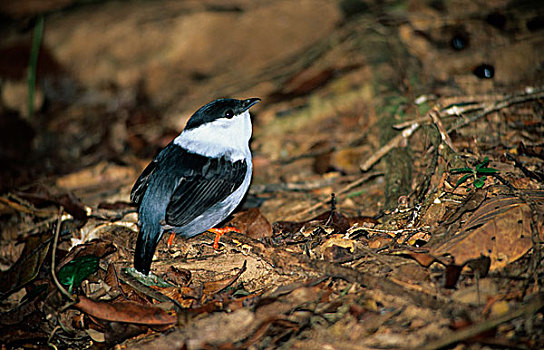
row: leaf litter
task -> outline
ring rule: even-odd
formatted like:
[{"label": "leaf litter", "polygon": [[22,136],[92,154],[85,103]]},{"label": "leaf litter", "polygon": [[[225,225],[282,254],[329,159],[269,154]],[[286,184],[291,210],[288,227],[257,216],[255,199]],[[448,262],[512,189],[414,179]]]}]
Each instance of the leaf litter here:
[{"label": "leaf litter", "polygon": [[[218,251],[212,248],[213,235],[207,233],[187,240],[177,238],[171,248],[161,241],[154,259],[152,280],[140,280],[130,273],[137,230],[135,209],[127,201],[132,183],[151,155],[148,150],[166,143],[176,133],[166,127],[156,128],[157,120],[140,97],[107,118],[122,120],[128,108],[140,124],[114,122],[107,133],[91,128],[75,147],[93,146],[80,150],[85,162],[36,186],[16,188],[0,197],[2,249],[0,340],[5,348],[32,347],[81,348],[90,346],[144,348],[358,349],[377,348],[543,348],[542,252],[544,199],[542,136],[542,88],[528,88],[500,62],[493,81],[476,78],[471,69],[458,73],[459,61],[468,66],[476,63],[469,52],[453,61],[447,47],[453,37],[457,51],[468,35],[465,28],[451,26],[441,16],[422,24],[414,10],[406,10],[403,21],[389,13],[383,21],[352,17],[307,51],[303,50],[243,83],[255,87],[265,76],[272,84],[262,87],[264,103],[258,108],[253,145],[255,174],[244,208],[225,223],[243,231],[224,234]],[[83,130],[89,123],[83,112],[88,106],[75,104],[56,117],[55,128],[77,122]],[[470,30],[475,40],[486,31],[475,22]],[[395,59],[401,50],[412,55],[400,64]],[[488,16],[487,30],[502,31]],[[400,33],[385,40],[392,27]],[[520,65],[530,77],[530,66]],[[109,113],[96,104],[95,111]],[[453,74],[455,82],[443,83]],[[251,91],[239,86],[237,93]],[[512,89],[499,89],[509,82]],[[507,46],[505,55],[516,50]],[[66,136],[64,146],[74,140]]]}]

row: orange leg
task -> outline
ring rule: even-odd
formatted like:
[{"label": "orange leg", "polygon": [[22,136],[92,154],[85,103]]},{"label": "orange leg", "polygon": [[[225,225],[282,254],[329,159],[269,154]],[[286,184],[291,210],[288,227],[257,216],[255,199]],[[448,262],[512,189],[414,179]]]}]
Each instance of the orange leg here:
[{"label": "orange leg", "polygon": [[212,228],[207,231],[211,232],[216,234],[215,235],[213,246],[214,249],[217,250],[219,249],[219,243],[220,237],[226,233],[230,232],[234,232],[241,233],[241,231],[234,227],[226,227],[222,228]]},{"label": "orange leg", "polygon": [[176,233],[174,232],[172,232],[169,237],[167,241],[167,247],[170,248],[171,248],[172,245],[175,237],[176,235]]}]

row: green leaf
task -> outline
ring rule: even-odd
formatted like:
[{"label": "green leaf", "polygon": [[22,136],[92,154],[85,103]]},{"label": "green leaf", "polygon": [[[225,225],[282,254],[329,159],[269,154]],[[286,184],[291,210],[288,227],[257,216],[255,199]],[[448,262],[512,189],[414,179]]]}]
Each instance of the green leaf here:
[{"label": "green leaf", "polygon": [[487,178],[486,176],[482,176],[482,177],[475,179],[474,183],[473,184],[475,188],[482,188],[485,184],[486,178]]},{"label": "green leaf", "polygon": [[475,166],[476,170],[480,170],[478,169],[485,167],[489,164],[489,160],[487,156],[485,156],[484,160],[480,163]]},{"label": "green leaf", "polygon": [[500,171],[497,169],[493,168],[489,168],[485,167],[487,168],[481,168],[477,170],[477,173],[480,174],[490,174],[497,173]]},{"label": "green leaf", "polygon": [[455,186],[455,188],[456,188],[463,183],[468,179],[473,176],[472,172],[471,174],[466,174],[458,180]]},{"label": "green leaf", "polygon": [[473,173],[474,171],[473,169],[468,167],[463,167],[465,168],[458,168],[450,169],[450,173],[454,174],[461,173]]},{"label": "green leaf", "polygon": [[62,267],[58,273],[58,276],[60,283],[66,286],[69,286],[69,292],[71,293],[74,287],[77,286],[84,280],[92,274],[96,272],[98,269],[99,258],[93,255],[79,256]]}]

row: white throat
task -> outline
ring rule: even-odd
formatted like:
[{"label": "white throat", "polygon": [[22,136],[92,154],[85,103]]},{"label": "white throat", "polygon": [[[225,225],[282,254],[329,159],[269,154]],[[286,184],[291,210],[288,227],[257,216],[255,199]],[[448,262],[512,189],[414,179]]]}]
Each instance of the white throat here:
[{"label": "white throat", "polygon": [[174,139],[174,144],[195,153],[210,157],[219,157],[226,154],[234,161],[245,158],[251,159],[251,154],[249,148],[249,142],[252,132],[252,126],[248,109],[245,112],[230,119],[221,118],[189,130],[183,130],[179,136]]}]

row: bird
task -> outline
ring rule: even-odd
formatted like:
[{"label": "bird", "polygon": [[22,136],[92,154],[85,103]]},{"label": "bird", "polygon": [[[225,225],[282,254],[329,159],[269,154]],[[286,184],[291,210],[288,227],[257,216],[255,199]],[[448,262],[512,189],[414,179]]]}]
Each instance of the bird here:
[{"label": "bird", "polygon": [[207,231],[222,222],[238,207],[248,190],[252,175],[252,157],[249,144],[252,133],[252,125],[249,110],[252,106],[259,102],[260,98],[237,99],[224,98],[213,101],[198,109],[188,120],[182,132],[157,154],[142,172],[134,184],[129,198],[138,208],[138,223],[139,231],[134,254],[134,269],[145,275],[149,274],[154,253],[164,232],[174,233],[189,238]]}]

